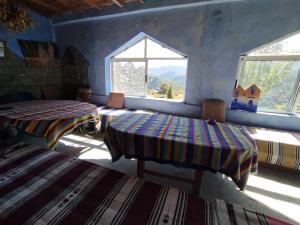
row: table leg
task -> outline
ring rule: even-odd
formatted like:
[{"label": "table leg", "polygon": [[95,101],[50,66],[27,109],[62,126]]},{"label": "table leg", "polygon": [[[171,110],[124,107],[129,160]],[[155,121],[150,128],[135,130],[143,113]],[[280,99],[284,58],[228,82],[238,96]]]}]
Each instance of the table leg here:
[{"label": "table leg", "polygon": [[143,178],[144,170],[145,163],[144,160],[139,160],[138,158],[137,163],[137,175],[139,178]]},{"label": "table leg", "polygon": [[199,170],[195,170],[194,179],[193,178],[192,194],[197,196],[199,193],[199,191],[201,184],[202,179],[203,171]]}]

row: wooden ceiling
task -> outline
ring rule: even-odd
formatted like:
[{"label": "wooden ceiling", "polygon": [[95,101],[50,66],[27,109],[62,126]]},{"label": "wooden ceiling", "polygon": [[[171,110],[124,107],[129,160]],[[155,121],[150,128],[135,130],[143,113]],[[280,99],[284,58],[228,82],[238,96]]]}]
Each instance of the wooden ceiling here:
[{"label": "wooden ceiling", "polygon": [[82,13],[90,9],[97,9],[99,10],[106,6],[115,5],[120,7],[124,7],[127,3],[136,1],[137,2],[143,3],[143,0],[14,0],[17,4],[39,13],[45,16],[50,17],[72,13],[77,12]]}]

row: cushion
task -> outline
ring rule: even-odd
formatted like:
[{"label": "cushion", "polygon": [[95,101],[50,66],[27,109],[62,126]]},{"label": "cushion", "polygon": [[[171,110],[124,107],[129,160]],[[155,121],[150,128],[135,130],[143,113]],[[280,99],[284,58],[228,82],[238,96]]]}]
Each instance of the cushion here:
[{"label": "cushion", "polygon": [[207,99],[203,101],[202,110],[202,119],[206,120],[208,119],[212,119],[217,121],[218,122],[224,123],[225,121],[225,110],[226,110],[224,101],[219,99]]},{"label": "cushion", "polygon": [[106,106],[112,108],[120,109],[123,108],[124,104],[124,93],[114,92],[110,92]]},{"label": "cushion", "polygon": [[46,86],[41,88],[42,99],[47,100],[55,100],[60,99],[60,92],[58,87],[54,86]]}]

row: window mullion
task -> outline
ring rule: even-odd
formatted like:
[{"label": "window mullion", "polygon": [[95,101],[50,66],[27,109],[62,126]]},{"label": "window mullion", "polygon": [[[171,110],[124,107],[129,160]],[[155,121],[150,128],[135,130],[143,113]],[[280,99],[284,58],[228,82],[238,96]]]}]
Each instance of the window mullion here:
[{"label": "window mullion", "polygon": [[244,76],[245,65],[247,60],[243,57],[241,57],[238,70],[237,82],[239,83],[240,78],[243,76]]},{"label": "window mullion", "polygon": [[145,66],[145,72],[144,70],[145,74],[145,96],[147,96],[147,88],[148,84],[147,86],[148,80],[148,67],[147,52],[147,38],[145,38],[145,48],[144,52]]},{"label": "window mullion", "polygon": [[297,79],[294,85],[290,100],[289,102],[288,109],[289,112],[293,112],[295,110],[297,98],[300,90],[300,71],[299,69]]},{"label": "window mullion", "polygon": [[111,73],[110,78],[110,90],[113,91],[114,91],[114,74],[113,63],[115,62],[111,61],[110,66],[110,75]]}]

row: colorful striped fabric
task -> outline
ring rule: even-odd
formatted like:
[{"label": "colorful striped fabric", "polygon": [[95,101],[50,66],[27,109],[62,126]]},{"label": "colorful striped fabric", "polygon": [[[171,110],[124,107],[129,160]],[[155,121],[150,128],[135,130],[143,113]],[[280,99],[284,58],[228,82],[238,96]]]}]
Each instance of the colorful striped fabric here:
[{"label": "colorful striped fabric", "polygon": [[246,224],[277,225],[286,225],[286,223],[265,215],[250,211],[244,212],[237,210],[237,206],[221,201],[205,201],[180,190],[147,182],[139,178],[130,176],[84,161],[61,154],[54,151],[49,151],[23,143],[19,143],[4,150],[0,148],[0,224],[12,225],[53,224],[79,225],[83,224],[90,225],[162,225],[166,224],[181,225],[217,225],[221,224],[240,225]]},{"label": "colorful striped fabric", "polygon": [[112,156],[113,161],[117,160],[123,155],[127,158],[136,158],[144,160],[152,160],[161,163],[168,163],[177,166],[199,169],[206,169],[216,172],[220,172],[232,178],[240,189],[244,189],[250,172],[257,172],[257,151],[255,142],[245,130],[225,124],[219,123],[213,126],[202,120],[174,116],[161,114],[151,114],[129,113],[118,117],[109,123],[105,135],[105,142],[109,149]]},{"label": "colorful striped fabric", "polygon": [[141,110],[129,109],[125,108],[123,109],[119,109],[109,108],[105,106],[103,106],[98,108],[98,112],[100,119],[100,132],[105,132],[106,127],[107,127],[109,122],[113,120],[115,118],[122,115],[129,113],[154,113],[153,111],[147,110]]},{"label": "colorful striped fabric", "polygon": [[256,141],[259,153],[258,157],[258,161],[264,163],[278,166],[292,169],[296,170],[300,170],[300,132],[291,132],[272,129],[260,128],[256,127],[244,126],[240,126],[247,130],[250,134],[252,138]]},{"label": "colorful striped fabric", "polygon": [[284,223],[285,225],[290,224],[269,216],[265,215],[262,213],[247,209],[238,205],[235,205],[223,200],[215,200],[210,203],[211,219],[211,224],[218,225],[236,225],[240,224],[251,225],[275,225],[279,224],[283,225]]},{"label": "colorful striped fabric", "polygon": [[98,121],[99,117],[97,111],[97,107],[91,104],[83,102],[62,100],[36,100],[32,101],[29,101],[0,105],[0,114],[5,116],[13,126],[22,131],[24,131],[30,135],[46,138],[48,145],[50,149],[54,148],[60,137],[71,131],[78,126],[86,123],[90,121]]},{"label": "colorful striped fabric", "polygon": [[100,132],[105,132],[105,130],[109,122],[110,121],[118,116],[126,114],[130,112],[134,112],[137,110],[131,109],[123,108],[125,109],[119,109],[109,108],[105,106],[103,106],[98,108],[98,112],[100,119]]}]

